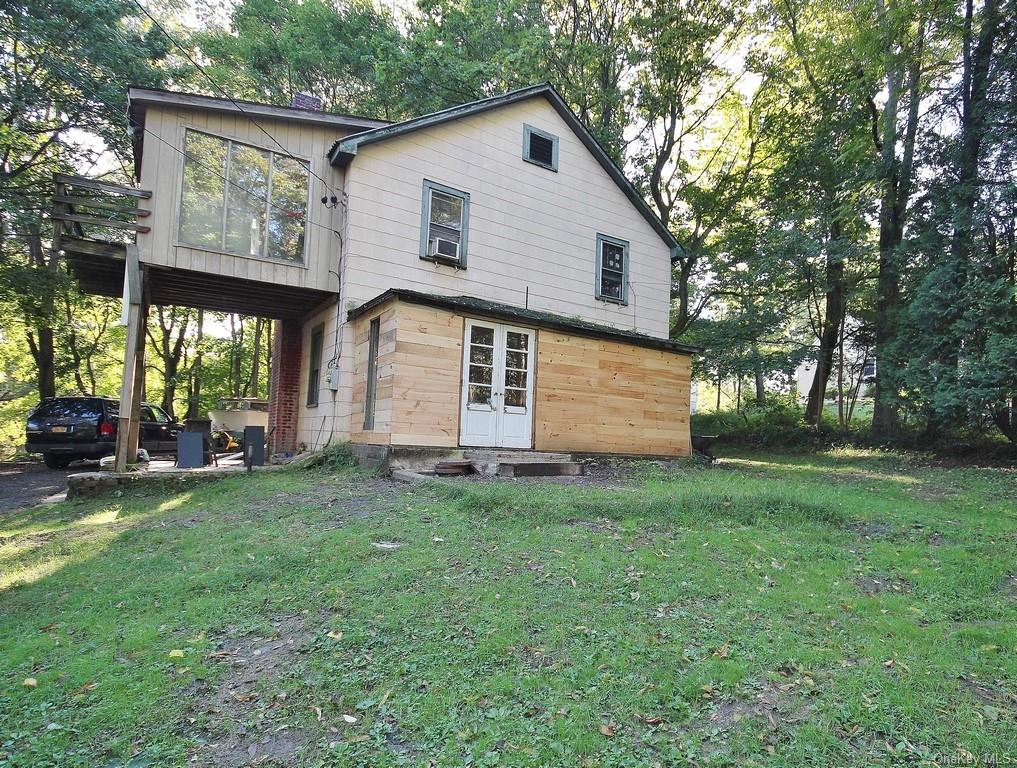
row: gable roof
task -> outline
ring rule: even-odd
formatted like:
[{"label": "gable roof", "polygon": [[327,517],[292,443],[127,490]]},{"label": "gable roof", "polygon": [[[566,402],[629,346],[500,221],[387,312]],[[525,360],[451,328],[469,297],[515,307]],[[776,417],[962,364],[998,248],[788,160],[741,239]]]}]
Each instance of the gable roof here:
[{"label": "gable roof", "polygon": [[356,307],[349,310],[347,314],[348,319],[353,320],[392,299],[464,313],[570,333],[580,336],[627,343],[637,346],[671,352],[689,354],[703,352],[703,347],[656,337],[634,331],[630,331],[553,313],[515,306],[469,296],[451,296],[432,294],[406,289],[392,288]]},{"label": "gable roof", "polygon": [[333,166],[346,167],[358,152],[359,148],[459,119],[496,109],[538,96],[546,99],[604,169],[637,210],[672,251],[672,259],[680,247],[677,241],[654,211],[650,207],[588,129],[550,83],[543,83],[461,105],[419,117],[369,130],[338,139],[327,156]]}]

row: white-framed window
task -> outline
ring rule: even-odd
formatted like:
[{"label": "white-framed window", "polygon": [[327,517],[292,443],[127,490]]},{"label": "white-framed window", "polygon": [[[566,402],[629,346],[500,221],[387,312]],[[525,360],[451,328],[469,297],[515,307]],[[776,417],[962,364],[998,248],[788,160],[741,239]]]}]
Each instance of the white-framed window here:
[{"label": "white-framed window", "polygon": [[558,152],[559,138],[552,134],[527,124],[523,125],[523,160],[556,172],[558,168]]},{"label": "white-framed window", "polygon": [[597,238],[596,267],[596,299],[627,305],[629,260],[629,245],[627,241],[598,233]]},{"label": "white-framed window", "polygon": [[187,128],[178,232],[178,241],[182,244],[241,255],[268,258],[299,264],[304,261],[309,183],[309,169],[307,161]]},{"label": "white-framed window", "polygon": [[425,179],[423,183],[420,254],[421,258],[465,268],[467,256],[468,242],[469,208],[470,197],[468,193]]}]

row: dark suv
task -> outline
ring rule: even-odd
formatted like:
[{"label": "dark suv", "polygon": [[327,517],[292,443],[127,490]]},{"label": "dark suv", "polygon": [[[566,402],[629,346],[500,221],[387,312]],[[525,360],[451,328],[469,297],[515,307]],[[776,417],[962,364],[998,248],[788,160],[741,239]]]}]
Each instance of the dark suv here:
[{"label": "dark suv", "polygon": [[[66,468],[74,459],[97,459],[114,454],[120,401],[109,398],[77,396],[46,398],[28,415],[26,433],[26,452],[41,453],[47,466],[53,468]],[[176,452],[176,435],[183,429],[182,425],[173,422],[161,408],[144,402],[141,407],[140,446],[150,453]]]}]

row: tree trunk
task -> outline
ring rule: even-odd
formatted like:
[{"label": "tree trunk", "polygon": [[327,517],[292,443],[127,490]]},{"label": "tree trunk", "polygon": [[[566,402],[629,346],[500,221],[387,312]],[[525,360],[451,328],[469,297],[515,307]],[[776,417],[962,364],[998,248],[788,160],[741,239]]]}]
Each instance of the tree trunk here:
[{"label": "tree trunk", "polygon": [[195,357],[189,371],[188,380],[188,404],[185,418],[198,418],[200,409],[201,385],[203,354],[202,350],[204,310],[200,309],[197,313],[196,348]]},{"label": "tree trunk", "polygon": [[259,398],[261,353],[261,348],[263,329],[265,322],[262,318],[256,318],[254,336],[252,361],[250,375],[249,386],[250,396],[253,398]]},{"label": "tree trunk", "polygon": [[834,352],[837,347],[846,311],[846,289],[844,281],[844,263],[838,248],[841,233],[839,223],[835,221],[831,227],[830,238],[827,244],[825,313],[821,330],[819,350],[815,375],[809,391],[805,414],[806,423],[817,425],[821,419],[825,400],[825,396],[832,370]]},{"label": "tree trunk", "polygon": [[765,378],[762,366],[762,362],[759,354],[758,349],[753,348],[754,362],[755,401],[757,405],[761,407],[765,405]]},{"label": "tree trunk", "polygon": [[[912,185],[914,151],[920,114],[921,95],[920,91],[922,54],[925,30],[923,22],[913,49],[906,51],[910,57],[906,69],[903,63],[896,63],[891,55],[885,81],[887,96],[882,118],[882,135],[880,147],[881,177],[879,220],[879,259],[875,321],[875,332],[877,367],[872,427],[874,436],[884,439],[895,437],[900,429],[899,400],[901,357],[897,344],[900,309],[900,251]],[[902,85],[906,74],[909,107],[902,138],[898,139],[898,120]],[[882,0],[876,0],[882,14],[883,8]],[[898,141],[901,147],[901,157],[897,154]]]},{"label": "tree trunk", "polygon": [[52,328],[42,327],[26,333],[27,341],[37,369],[37,383],[40,399],[56,397],[55,353],[54,346],[54,333]]}]

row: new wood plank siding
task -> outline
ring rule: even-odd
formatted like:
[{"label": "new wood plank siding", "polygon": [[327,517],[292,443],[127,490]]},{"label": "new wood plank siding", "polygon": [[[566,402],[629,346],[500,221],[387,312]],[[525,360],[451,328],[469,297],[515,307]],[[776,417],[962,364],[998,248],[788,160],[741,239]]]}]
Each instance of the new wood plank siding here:
[{"label": "new wood plank siding", "polygon": [[[348,167],[349,225],[343,276],[343,305],[363,303],[390,288],[405,288],[432,293],[470,296],[564,315],[666,338],[668,331],[670,250],[546,100],[538,97],[362,148]],[[419,259],[422,186],[425,178],[470,194],[469,246],[465,271]],[[596,244],[598,232],[630,242],[629,303],[624,306],[595,299]],[[557,173],[522,160],[524,123],[560,137]]]},{"label": "new wood plank siding", "polygon": [[535,448],[540,450],[682,456],[691,454],[689,423],[691,360],[689,355],[650,349],[629,344],[540,330],[538,334],[537,353]]},{"label": "new wood plank siding", "polygon": [[251,145],[266,150],[280,152],[280,148],[247,117],[187,109],[151,106],[146,114],[141,187],[154,192],[149,204],[153,214],[145,223],[151,227],[151,232],[138,234],[139,255],[142,262],[282,285],[338,291],[338,280],[330,271],[338,268],[339,238],[332,232],[341,228],[341,208],[328,209],[320,203],[321,198],[342,188],[343,174],[330,166],[325,156],[330,146],[345,132],[334,127],[309,125],[259,117],[256,121],[293,155],[309,161],[313,172],[327,181],[331,189],[311,174],[310,182],[304,263],[299,265],[271,259],[240,255],[178,244],[177,239],[185,140],[185,133],[188,128]]},{"label": "new wood plank siding", "polygon": [[[354,322],[355,346],[353,381],[352,441],[360,443],[456,447],[459,439],[459,400],[463,330],[463,318],[450,312],[397,301],[393,301]],[[375,427],[373,431],[363,430],[366,398],[370,323],[376,316],[381,320],[376,394]]]},{"label": "new wood plank siding", "polygon": [[[537,329],[534,411],[534,446],[537,450],[679,456],[690,454],[689,412],[690,358],[685,354]],[[352,422],[352,441],[360,443],[449,447],[459,446],[460,396],[464,316],[451,311],[392,300],[354,321],[355,330]],[[367,381],[370,321],[377,316],[381,322],[374,431],[363,431]]]}]

